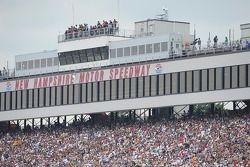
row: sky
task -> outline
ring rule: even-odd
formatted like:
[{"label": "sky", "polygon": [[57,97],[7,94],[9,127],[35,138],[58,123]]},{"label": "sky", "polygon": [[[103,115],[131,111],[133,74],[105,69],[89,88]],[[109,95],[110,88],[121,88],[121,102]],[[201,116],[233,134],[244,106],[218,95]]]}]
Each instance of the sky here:
[{"label": "sky", "polygon": [[157,14],[161,14],[163,6],[169,10],[169,20],[182,21],[189,22],[192,35],[195,24],[196,36],[201,38],[202,41],[207,41],[209,32],[211,33],[211,37],[218,35],[219,41],[224,41],[225,36],[228,36],[229,29],[234,30],[234,39],[240,39],[240,24],[250,23],[250,0],[0,0],[0,70],[9,63],[9,68],[14,68],[15,55],[57,49],[57,35],[63,33],[70,26],[74,24],[88,23],[90,25],[95,25],[98,20],[103,20],[118,19],[119,23],[121,29],[134,30],[134,22],[154,18]]}]

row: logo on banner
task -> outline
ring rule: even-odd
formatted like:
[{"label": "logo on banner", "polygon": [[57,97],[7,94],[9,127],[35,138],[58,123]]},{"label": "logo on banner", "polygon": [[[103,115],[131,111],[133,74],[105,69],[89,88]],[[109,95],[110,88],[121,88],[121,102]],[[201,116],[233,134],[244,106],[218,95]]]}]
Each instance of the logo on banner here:
[{"label": "logo on banner", "polygon": [[156,64],[155,69],[155,73],[157,74],[161,74],[162,72],[162,68],[161,64]]},{"label": "logo on banner", "polygon": [[6,91],[10,91],[11,89],[11,82],[9,81],[7,82],[6,83],[6,88],[5,86]]}]

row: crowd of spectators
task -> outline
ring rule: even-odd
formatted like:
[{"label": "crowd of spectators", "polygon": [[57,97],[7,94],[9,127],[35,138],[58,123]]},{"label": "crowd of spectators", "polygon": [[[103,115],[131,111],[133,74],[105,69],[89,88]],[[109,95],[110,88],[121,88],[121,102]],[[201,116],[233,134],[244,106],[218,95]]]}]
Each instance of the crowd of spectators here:
[{"label": "crowd of spectators", "polygon": [[109,22],[105,20],[102,21],[102,24],[99,20],[96,25],[92,26],[90,26],[87,24],[82,24],[69,27],[65,32],[66,39],[75,37],[90,36],[88,35],[94,36],[92,35],[107,34],[113,34],[117,29],[118,31],[118,23],[116,19],[115,18],[112,22],[111,19]]},{"label": "crowd of spectators", "polygon": [[3,78],[9,75],[8,72],[8,71],[4,66],[2,71],[1,69],[0,72],[0,78]]},{"label": "crowd of spectators", "polygon": [[83,126],[70,126],[65,128],[32,130],[28,132],[19,132],[7,134],[0,136],[0,166],[61,166],[88,167],[101,166],[105,167],[118,166],[153,166],[157,167],[162,166],[202,166],[206,167],[215,166],[250,166],[250,115],[241,115],[239,116],[222,118],[210,118],[206,117],[182,119],[178,120],[163,120],[155,122],[138,122],[131,124],[119,124],[112,128],[103,126],[93,126],[89,127]]}]

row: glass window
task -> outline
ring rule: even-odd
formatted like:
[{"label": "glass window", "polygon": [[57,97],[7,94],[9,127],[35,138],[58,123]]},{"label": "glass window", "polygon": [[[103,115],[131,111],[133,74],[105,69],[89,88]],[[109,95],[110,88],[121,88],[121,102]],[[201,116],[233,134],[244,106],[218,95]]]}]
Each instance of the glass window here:
[{"label": "glass window", "polygon": [[240,65],[239,68],[239,87],[246,87],[247,82],[246,78],[247,76],[246,73],[247,75],[247,70],[246,65]]},{"label": "glass window", "polygon": [[179,82],[180,86],[180,93],[185,93],[186,91],[186,86],[185,88],[186,84],[186,79],[185,72],[180,72],[180,84]]},{"label": "glass window", "polygon": [[73,64],[73,59],[72,54],[74,53],[67,53],[66,56],[66,64]]},{"label": "glass window", "polygon": [[82,84],[82,95],[81,93],[82,97],[81,99],[82,103],[86,103],[87,99],[87,95],[86,86],[87,88],[86,84]]},{"label": "glass window", "polygon": [[27,61],[23,61],[25,62],[22,62],[22,70],[27,70],[28,68],[28,66]]},{"label": "glass window", "polygon": [[46,66],[46,59],[41,59],[41,68],[47,67]]},{"label": "glass window", "polygon": [[145,97],[150,96],[150,78],[151,77],[147,76],[145,77],[144,78],[144,95]]},{"label": "glass window", "polygon": [[123,48],[118,48],[117,51],[117,57],[123,57]]},{"label": "glass window", "polygon": [[78,104],[80,101],[80,92],[81,94],[80,89],[80,85],[74,85],[74,104]]},{"label": "glass window", "polygon": [[92,86],[93,88],[93,100],[94,102],[98,101],[98,82],[94,82]]},{"label": "glass window", "polygon": [[188,93],[193,91],[192,86],[193,83],[192,82],[193,78],[192,71],[188,71],[187,73],[186,71],[186,92],[188,92]]},{"label": "glass window", "polygon": [[55,87],[51,87],[51,101],[50,102],[51,106],[55,106],[56,102],[55,97],[56,99],[56,88]]},{"label": "glass window", "polygon": [[113,100],[117,99],[117,80],[111,80],[111,99]]},{"label": "glass window", "polygon": [[76,63],[74,64],[79,63],[80,63],[80,58],[78,53],[77,52],[73,54],[73,63]]},{"label": "glass window", "polygon": [[232,88],[231,87],[230,83],[231,81],[231,67],[225,67],[224,70],[224,89]]},{"label": "glass window", "polygon": [[44,88],[40,88],[39,91],[39,107],[43,107],[44,105],[44,101],[45,97]]},{"label": "glass window", "polygon": [[145,45],[139,45],[139,54],[145,54]]},{"label": "glass window", "polygon": [[[3,91],[1,94],[1,111],[4,111],[5,109],[5,93]],[[19,108],[20,108],[20,107],[19,106]]]},{"label": "glass window", "polygon": [[126,78],[124,82],[125,82],[124,85],[124,95],[125,99],[129,98],[130,96],[129,97],[130,93],[130,79],[128,78]]},{"label": "glass window", "polygon": [[171,79],[170,74],[165,74],[165,94],[171,94]]},{"label": "glass window", "polygon": [[29,90],[28,91],[28,108],[33,108],[33,89]]},{"label": "glass window", "polygon": [[51,67],[52,65],[52,58],[47,58],[47,67]]},{"label": "glass window", "polygon": [[34,93],[33,91],[34,97],[33,95],[34,98],[33,105],[35,108],[38,107],[39,102],[38,99],[39,99],[38,96],[39,98],[38,89],[34,89]]},{"label": "glass window", "polygon": [[27,94],[28,93],[27,90],[22,90],[22,107],[23,109],[27,108],[28,99]]},{"label": "glass window", "polygon": [[103,101],[104,99],[104,81],[100,81],[102,82],[99,82],[99,101]]},{"label": "glass window", "polygon": [[40,59],[36,59],[38,60],[35,60],[35,68],[40,68]]},{"label": "glass window", "polygon": [[130,56],[130,47],[125,47],[124,50],[124,56]]},{"label": "glass window", "polygon": [[161,52],[169,51],[168,50],[168,42],[161,42]]},{"label": "glass window", "polygon": [[172,92],[171,90],[172,94],[174,94],[178,93],[178,88],[179,82],[178,84],[179,80],[178,77],[178,73],[172,73],[171,77],[172,75]]},{"label": "glass window", "polygon": [[124,80],[123,79],[119,79],[118,82],[118,99],[123,99],[124,93],[124,86],[123,82]]},{"label": "glass window", "polygon": [[11,92],[6,92],[6,101],[5,99],[6,103],[6,110],[10,110],[11,106],[10,107],[11,103]]},{"label": "glass window", "polygon": [[66,85],[64,86],[63,87],[63,91],[62,100],[64,105],[67,104],[68,104],[68,86]]},{"label": "glass window", "polygon": [[87,83],[87,102],[92,102],[92,83]]},{"label": "glass window", "polygon": [[131,86],[130,84],[131,88],[131,93],[130,97],[132,98],[136,98],[137,96],[137,78],[131,78]]},{"label": "glass window", "polygon": [[22,67],[21,62],[17,62],[16,65],[16,70],[21,70],[21,65]]},{"label": "glass window", "polygon": [[59,86],[57,87],[56,88],[56,105],[61,105],[62,103],[62,88],[63,87]]},{"label": "glass window", "polygon": [[202,91],[207,91],[208,89],[208,74],[206,73],[208,73],[206,69],[204,70],[202,70],[202,77],[201,75],[202,79],[201,78],[202,82],[201,80],[202,84],[202,86],[201,84],[202,88]]},{"label": "glass window", "polygon": [[108,59],[108,47],[102,47],[101,50],[101,54],[102,60],[104,60]]},{"label": "glass window", "polygon": [[160,43],[154,43],[154,53],[160,52]]},{"label": "glass window", "polygon": [[214,90],[215,88],[215,70],[213,69],[209,69],[209,90]]},{"label": "glass window", "polygon": [[60,65],[66,65],[66,56],[61,56],[59,57],[60,63]]},{"label": "glass window", "polygon": [[223,69],[221,68],[216,68],[216,89],[218,90],[222,89],[223,83]]},{"label": "glass window", "polygon": [[137,46],[132,46],[131,51],[131,55],[133,56],[138,54]]},{"label": "glass window", "polygon": [[155,75],[153,76],[151,76],[151,96],[156,96],[157,94],[157,76]]},{"label": "glass window", "polygon": [[16,101],[17,103],[16,98],[16,91],[11,92],[12,96],[11,94],[12,101],[11,99],[12,106],[11,104],[11,109],[14,110],[16,109]]},{"label": "glass window", "polygon": [[78,52],[80,52],[80,62],[82,63],[87,62],[87,59],[86,50],[82,50]]},{"label": "glass window", "polygon": [[93,49],[87,49],[86,53],[87,51],[87,56],[88,62],[90,62],[94,61]]},{"label": "glass window", "polygon": [[21,105],[22,103],[21,102],[22,98],[21,94],[21,90],[19,91],[17,91],[17,109],[21,109]]},{"label": "glass window", "polygon": [[28,69],[33,69],[34,67],[33,60],[29,60],[31,61],[28,61]]},{"label": "glass window", "polygon": [[108,80],[109,81],[105,81],[105,100],[110,100],[110,81]]},{"label": "glass window", "polygon": [[146,52],[147,54],[152,53],[152,44],[146,44]]},{"label": "glass window", "polygon": [[158,94],[160,95],[164,95],[164,75],[158,75],[159,79],[158,84]]},{"label": "glass window", "polygon": [[58,66],[59,65],[59,61],[58,57],[54,57],[53,60],[54,58],[54,66]]},{"label": "glass window", "polygon": [[193,71],[193,91],[196,92],[200,91],[200,70],[195,70],[197,71]]},{"label": "glass window", "polygon": [[101,53],[100,48],[94,48],[93,51],[94,49],[94,53],[95,61],[99,61],[102,60],[101,55]]},{"label": "glass window", "polygon": [[248,86],[250,86],[250,65],[248,65]]},{"label": "glass window", "polygon": [[[143,77],[139,77],[141,78],[138,78],[138,97],[143,97],[144,95],[144,90],[143,92],[144,88],[144,84]],[[132,85],[130,86],[132,87]],[[131,89],[132,89],[133,88],[131,88]]]},{"label": "glass window", "polygon": [[232,88],[237,88],[238,86],[238,66],[233,66],[232,69],[232,84],[231,82]]},{"label": "glass window", "polygon": [[116,58],[116,49],[110,49],[110,58]]},{"label": "glass window", "polygon": [[50,92],[50,88],[45,88],[45,105],[46,107],[50,106],[50,97],[51,99]]}]

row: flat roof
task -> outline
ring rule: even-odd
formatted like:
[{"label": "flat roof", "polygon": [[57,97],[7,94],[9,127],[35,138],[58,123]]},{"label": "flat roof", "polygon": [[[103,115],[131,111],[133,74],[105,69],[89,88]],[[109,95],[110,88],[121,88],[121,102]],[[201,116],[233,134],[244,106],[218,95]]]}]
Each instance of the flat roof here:
[{"label": "flat roof", "polygon": [[140,23],[150,21],[160,21],[165,22],[178,23],[187,24],[191,24],[188,22],[175,21],[160,19],[146,19],[148,20],[144,20],[135,22],[136,23]]}]

